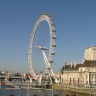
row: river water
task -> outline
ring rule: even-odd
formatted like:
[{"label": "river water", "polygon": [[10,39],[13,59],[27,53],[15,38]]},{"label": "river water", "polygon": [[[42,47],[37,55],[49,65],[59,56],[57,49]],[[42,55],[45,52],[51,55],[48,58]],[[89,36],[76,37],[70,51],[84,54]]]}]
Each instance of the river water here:
[{"label": "river water", "polygon": [[[0,92],[0,96],[12,96],[10,95],[19,96],[65,96],[58,90],[49,90],[35,89],[29,89],[31,90],[23,89],[2,89]],[[52,95],[53,94],[55,95]]]},{"label": "river water", "polygon": [[64,91],[66,92],[59,90],[45,89],[30,89],[30,90],[22,88],[23,89],[17,89],[19,88],[15,89],[17,88],[13,89],[8,88],[10,89],[2,88],[1,88],[0,92],[0,96],[66,96],[66,94],[73,94],[77,95],[78,94],[78,96],[89,96],[91,95],[86,95],[78,93],[75,93]]}]

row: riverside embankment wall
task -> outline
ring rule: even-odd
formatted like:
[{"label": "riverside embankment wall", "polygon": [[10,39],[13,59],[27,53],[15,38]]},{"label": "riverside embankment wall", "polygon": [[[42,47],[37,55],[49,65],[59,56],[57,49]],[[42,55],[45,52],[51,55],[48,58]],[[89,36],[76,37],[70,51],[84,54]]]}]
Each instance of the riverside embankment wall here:
[{"label": "riverside embankment wall", "polygon": [[76,93],[89,95],[92,94],[92,95],[96,95],[96,88],[87,88],[74,86],[70,86],[57,84],[54,84],[53,87],[53,89],[56,89],[64,91],[75,92]]}]

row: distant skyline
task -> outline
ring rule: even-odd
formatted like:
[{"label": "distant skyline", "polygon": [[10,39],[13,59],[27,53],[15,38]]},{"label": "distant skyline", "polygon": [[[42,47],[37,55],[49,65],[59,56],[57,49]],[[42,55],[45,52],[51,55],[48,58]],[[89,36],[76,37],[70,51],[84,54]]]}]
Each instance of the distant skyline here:
[{"label": "distant skyline", "polygon": [[[56,29],[56,33],[57,37],[56,44],[57,45],[56,49],[56,53],[53,66],[54,72],[58,72],[65,62],[70,63],[70,62],[75,60],[79,63],[82,63],[82,60],[84,53],[85,48],[91,46],[96,46],[96,0],[60,0],[54,1],[50,0],[46,1],[44,0],[40,2],[39,0],[11,0],[1,0],[0,3],[0,70],[6,70],[22,72],[28,72],[28,50],[29,38],[33,27],[36,21],[41,14],[45,13],[49,13],[52,17],[54,21]],[[45,22],[41,22],[37,30],[36,41],[36,42],[40,41],[39,43],[44,45],[45,44],[49,44],[49,41],[47,41],[47,38],[49,38],[49,28],[47,23]],[[40,50],[37,49],[37,51],[34,51],[34,57],[32,57],[36,60],[33,60],[35,70],[39,70],[40,71],[42,67],[44,62]],[[41,63],[39,64],[36,63]]]}]

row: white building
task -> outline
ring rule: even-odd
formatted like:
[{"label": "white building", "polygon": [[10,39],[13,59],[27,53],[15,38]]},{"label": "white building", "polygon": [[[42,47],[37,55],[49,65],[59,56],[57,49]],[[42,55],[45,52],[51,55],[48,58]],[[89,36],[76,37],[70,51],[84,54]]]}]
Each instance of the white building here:
[{"label": "white building", "polygon": [[84,59],[87,60],[96,60],[96,46],[91,46],[93,47],[89,47],[85,49],[84,55]]},{"label": "white building", "polygon": [[75,63],[71,64],[67,65],[67,64],[62,67],[61,72],[60,78],[62,83],[69,85],[78,85],[78,84],[82,86],[91,85],[92,85],[96,84],[96,46],[94,46],[92,47],[86,48],[84,54],[84,59],[82,63],[83,64],[73,64]]}]

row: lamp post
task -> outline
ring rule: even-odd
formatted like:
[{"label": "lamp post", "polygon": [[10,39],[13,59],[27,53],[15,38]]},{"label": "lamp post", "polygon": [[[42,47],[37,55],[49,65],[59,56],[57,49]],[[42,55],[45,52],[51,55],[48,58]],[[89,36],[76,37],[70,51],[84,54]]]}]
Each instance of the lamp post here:
[{"label": "lamp post", "polygon": [[91,72],[89,72],[89,84],[90,96],[92,96],[91,93]]},{"label": "lamp post", "polygon": [[28,87],[30,87],[29,82],[28,80],[28,85],[27,92],[27,96],[29,96],[29,94],[30,88]]},{"label": "lamp post", "polygon": [[79,75],[78,77],[78,81],[77,85],[78,83],[77,88],[77,96],[79,96]]}]

